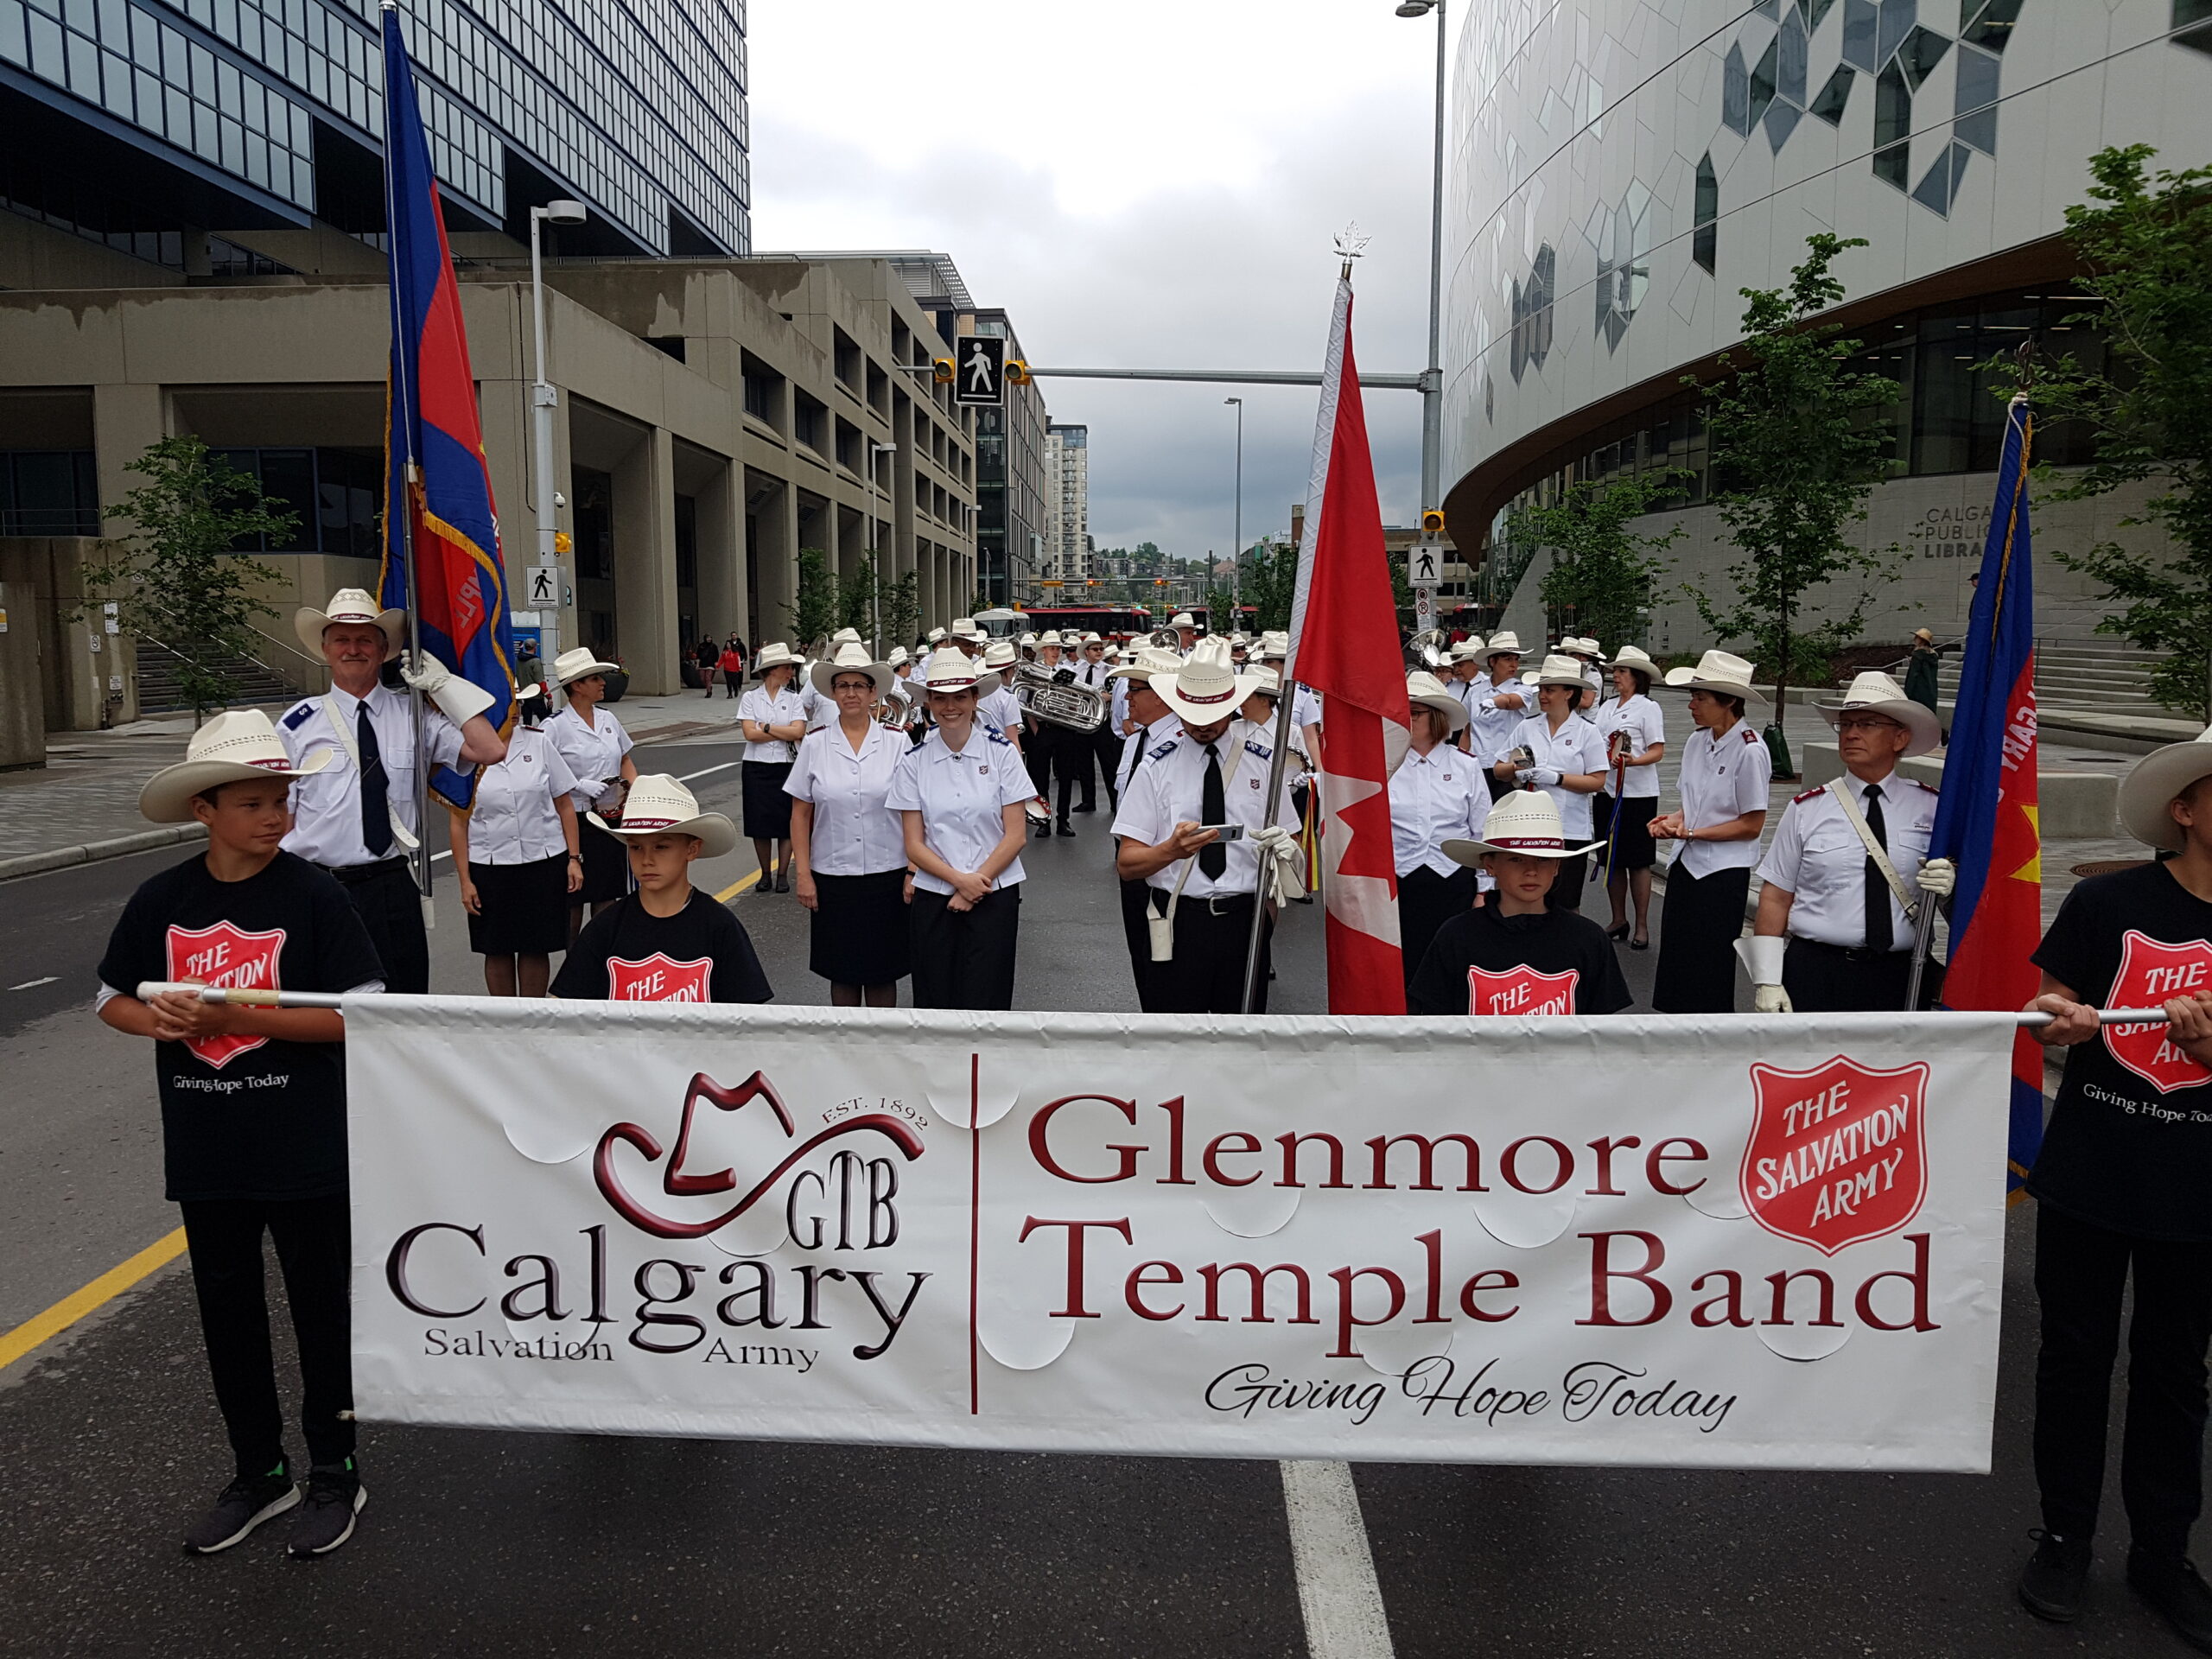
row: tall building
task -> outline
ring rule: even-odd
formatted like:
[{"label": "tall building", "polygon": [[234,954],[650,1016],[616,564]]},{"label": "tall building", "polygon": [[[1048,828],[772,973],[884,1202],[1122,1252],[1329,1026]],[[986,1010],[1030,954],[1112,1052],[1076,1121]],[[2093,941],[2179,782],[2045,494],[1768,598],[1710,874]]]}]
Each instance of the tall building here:
[{"label": "tall building", "polygon": [[1064,582],[1080,582],[1092,575],[1090,556],[1090,538],[1088,532],[1087,425],[1047,423],[1045,467],[1047,486],[1046,547],[1051,575]]},{"label": "tall building", "polygon": [[[2212,9],[2202,0],[1500,0],[1471,12],[1458,41],[1446,346],[1446,505],[1458,546],[1497,560],[1496,531],[1504,509],[1576,480],[1677,470],[1690,475],[1679,507],[1643,526],[1688,532],[1670,551],[1676,582],[1707,580],[1736,556],[1711,505],[1706,437],[1684,378],[1740,339],[1741,289],[1784,287],[1815,230],[1868,239],[1835,264],[1847,296],[1833,315],[1904,393],[1891,416],[1894,466],[1854,535],[1885,563],[1870,637],[1899,641],[1916,625],[1954,637],[1963,626],[1990,504],[2004,412],[1983,364],[2024,341],[2094,354],[2095,331],[2069,327],[2075,259],[2063,237],[2065,208],[2086,199],[2088,157],[2106,145],[2155,144],[2158,167],[2187,168],[2212,152]],[[2115,533],[2141,491],[2037,507],[2039,547],[2082,550]],[[2038,572],[2039,635],[2083,639],[2106,609],[2083,578],[2046,559]],[[1653,649],[1705,645],[1693,607],[1674,601],[1654,613]],[[2039,434],[2038,459],[2063,465],[2087,458],[2081,436],[2053,427]]]}]

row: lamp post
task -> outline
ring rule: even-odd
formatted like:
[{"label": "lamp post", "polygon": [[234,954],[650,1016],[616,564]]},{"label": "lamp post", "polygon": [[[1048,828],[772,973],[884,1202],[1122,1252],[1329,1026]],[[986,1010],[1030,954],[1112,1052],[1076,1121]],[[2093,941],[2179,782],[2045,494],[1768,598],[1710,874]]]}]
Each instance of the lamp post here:
[{"label": "lamp post", "polygon": [[1418,19],[1433,12],[1437,25],[1433,162],[1433,187],[1427,364],[1421,376],[1422,416],[1421,485],[1423,510],[1440,507],[1440,427],[1441,378],[1440,357],[1441,238],[1444,207],[1444,165],[1446,83],[1446,0],[1402,0],[1395,7],[1396,16]]},{"label": "lamp post", "polygon": [[[1234,531],[1232,544],[1232,601],[1241,605],[1242,556],[1243,547],[1241,531],[1242,430],[1243,399],[1233,397],[1224,399],[1224,406],[1234,406],[1236,410],[1236,447],[1234,495]],[[1235,619],[1232,615],[1230,631],[1234,631]]]},{"label": "lamp post", "polygon": [[[577,224],[588,217],[584,204],[570,200],[558,199],[529,210],[534,343],[533,383],[531,395],[535,474],[534,511],[537,526],[537,563],[544,566],[556,565],[556,493],[553,473],[553,422],[558,395],[546,375],[547,342],[542,270],[541,227],[543,223]],[[543,653],[549,664],[560,648],[560,627],[556,622],[550,649]]]},{"label": "lamp post", "polygon": [[875,658],[880,661],[883,656],[881,606],[883,575],[880,562],[880,526],[875,506],[878,492],[877,468],[880,457],[898,452],[899,445],[895,442],[871,442],[869,448],[869,554],[873,575],[872,624]]}]

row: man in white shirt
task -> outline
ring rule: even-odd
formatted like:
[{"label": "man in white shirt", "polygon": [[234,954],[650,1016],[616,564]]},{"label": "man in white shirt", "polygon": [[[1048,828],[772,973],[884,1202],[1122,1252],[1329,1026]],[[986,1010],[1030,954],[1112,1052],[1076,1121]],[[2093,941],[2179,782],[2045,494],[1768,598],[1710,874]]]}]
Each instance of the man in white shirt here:
[{"label": "man in white shirt", "polygon": [[[1096,812],[1096,776],[1103,776],[1109,796],[1109,811],[1118,804],[1118,783],[1115,773],[1124,742],[1109,717],[1087,734],[1070,732],[1065,758],[1076,773],[1080,798],[1072,810],[1077,813]],[[1104,659],[1104,642],[1096,633],[1085,633],[1081,639],[1079,654],[1072,665],[1076,684],[1105,697],[1110,695],[1109,669]]]},{"label": "man in white shirt", "polygon": [[[1474,688],[1464,696],[1471,718],[1463,738],[1464,747],[1487,768],[1493,768],[1512,748],[1513,734],[1522,721],[1536,712],[1535,692],[1519,680],[1522,650],[1516,633],[1503,631],[1493,637],[1482,653],[1487,676],[1472,683]],[[1492,776],[1489,786],[1495,800],[1512,785]]]},{"label": "man in white shirt", "polygon": [[[1134,775],[1148,756],[1181,732],[1179,722],[1149,683],[1154,675],[1174,673],[1182,661],[1173,650],[1148,645],[1136,648],[1128,662],[1113,671],[1111,683],[1131,716],[1129,734],[1122,739],[1113,777],[1116,805],[1126,798]],[[1148,976],[1151,966],[1149,935],[1146,919],[1150,888],[1141,877],[1123,876],[1120,880],[1122,916],[1141,1011],[1154,1012]]]},{"label": "man in white shirt", "polygon": [[294,619],[297,634],[329,667],[333,689],[323,697],[303,699],[281,717],[277,734],[296,766],[324,749],[332,759],[293,788],[294,827],[283,842],[283,849],[323,867],[345,887],[384,963],[386,989],[399,994],[428,994],[429,954],[420,896],[406,865],[423,833],[416,801],[418,768],[424,766],[466,770],[504,759],[507,745],[485,715],[496,699],[429,658],[402,666],[400,677],[436,705],[424,715],[418,753],[411,698],[381,684],[382,664],[401,655],[405,613],[382,609],[365,590],[347,588],[334,594],[327,611],[303,607]]}]

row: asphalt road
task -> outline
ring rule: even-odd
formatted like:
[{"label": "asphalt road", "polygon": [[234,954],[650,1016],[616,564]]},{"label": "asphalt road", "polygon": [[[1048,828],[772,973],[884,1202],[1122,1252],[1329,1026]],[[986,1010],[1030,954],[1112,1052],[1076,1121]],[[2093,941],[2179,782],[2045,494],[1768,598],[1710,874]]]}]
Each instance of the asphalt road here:
[{"label": "asphalt road", "polygon": [[[362,1458],[373,1497],[357,1538],[333,1560],[304,1568],[283,1561],[278,1527],[216,1560],[182,1559],[175,1533],[228,1474],[184,1271],[174,1263],[1,1375],[0,1652],[133,1655],[313,1649],[323,1654],[1294,1655],[1308,1650],[1279,1468],[1266,1463],[1028,1456],[370,1427]],[[1399,1655],[2154,1656],[2183,1650],[2119,1585],[2118,1498],[2090,1618],[2062,1633],[2018,1613],[2009,1585],[2036,1517],[2025,1453],[2033,1330],[2029,1213],[2013,1216],[1993,1474],[1986,1478],[1362,1465],[1354,1473],[1393,1649]],[[111,918],[136,882],[177,855],[165,852],[0,885],[0,1332],[45,1307],[175,1228],[160,1193],[158,1132],[144,1054],[91,1019],[91,976]],[[1017,1000],[1027,1008],[1132,1007],[1101,811],[1073,839],[1031,843]],[[804,968],[805,920],[792,899],[747,893],[733,899],[782,1001],[827,1000]],[[1276,1010],[1309,1011],[1321,1001],[1319,911],[1292,911],[1279,943]],[[448,882],[434,949],[436,989],[480,988]],[[736,759],[731,745],[691,742],[645,751],[639,761],[684,774]],[[735,811],[734,766],[696,783],[703,803]],[[701,877],[719,892],[750,871],[745,847]],[[1632,989],[1645,1001],[1656,953],[1623,953]]]}]

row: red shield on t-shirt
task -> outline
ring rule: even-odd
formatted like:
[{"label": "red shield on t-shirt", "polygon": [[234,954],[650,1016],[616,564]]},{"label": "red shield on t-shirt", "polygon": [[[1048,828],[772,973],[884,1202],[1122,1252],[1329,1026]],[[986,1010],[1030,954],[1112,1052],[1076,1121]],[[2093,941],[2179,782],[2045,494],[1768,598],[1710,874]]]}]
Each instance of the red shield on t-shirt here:
[{"label": "red shield on t-shirt", "polygon": [[[245,931],[226,921],[195,930],[170,926],[166,934],[168,978],[229,988],[279,990],[279,963],[287,932],[281,928],[258,932]],[[188,1049],[208,1065],[220,1067],[236,1055],[263,1046],[269,1039],[262,1036],[225,1034],[188,1041]]]},{"label": "red shield on t-shirt", "polygon": [[[2162,943],[2135,929],[2124,933],[2121,963],[2106,1003],[2113,1008],[2155,1007],[2174,998],[2212,988],[2212,943],[2201,938],[2181,944]],[[2172,1044],[2166,1025],[2104,1027],[2101,1037],[2114,1059],[2164,1093],[2201,1086],[2212,1078],[2212,1072]]]},{"label": "red shield on t-shirt", "polygon": [[659,951],[642,960],[608,959],[608,998],[612,1001],[704,1002],[711,1000],[712,958],[679,962]]},{"label": "red shield on t-shirt", "polygon": [[1922,1062],[1885,1071],[1840,1057],[1812,1071],[1790,1071],[1758,1063],[1750,1067],[1754,1092],[1754,1126],[1738,1171],[1740,1195],[1752,1217],[1766,1230],[1833,1255],[1853,1244],[1897,1231],[1916,1214],[1925,1195],[1927,1176],[1923,1123],[1929,1066]]},{"label": "red shield on t-shirt", "polygon": [[1567,1014],[1574,1012],[1574,995],[1580,972],[1573,969],[1547,975],[1523,964],[1497,971],[1471,966],[1468,976],[1469,1014],[1484,1015]]}]

